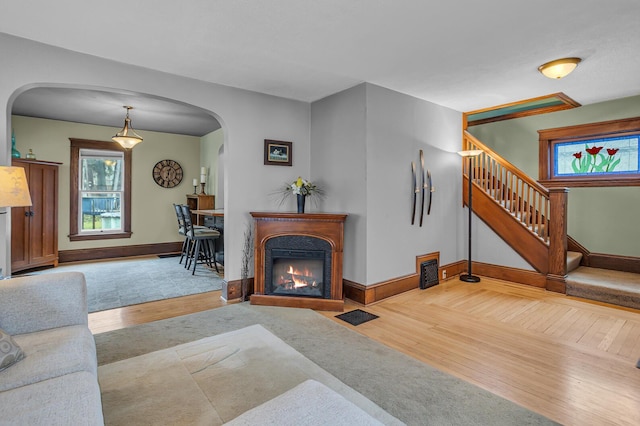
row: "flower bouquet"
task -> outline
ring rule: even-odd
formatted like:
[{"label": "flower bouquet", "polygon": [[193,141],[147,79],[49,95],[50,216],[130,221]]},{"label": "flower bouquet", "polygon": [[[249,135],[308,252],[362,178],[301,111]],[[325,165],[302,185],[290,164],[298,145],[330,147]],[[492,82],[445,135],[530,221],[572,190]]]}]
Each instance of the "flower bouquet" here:
[{"label": "flower bouquet", "polygon": [[305,199],[308,197],[314,196],[319,198],[323,196],[323,191],[315,184],[298,176],[296,180],[289,184],[285,184],[282,193],[282,198],[280,204],[291,195],[296,195],[298,208],[298,213],[304,213]]}]

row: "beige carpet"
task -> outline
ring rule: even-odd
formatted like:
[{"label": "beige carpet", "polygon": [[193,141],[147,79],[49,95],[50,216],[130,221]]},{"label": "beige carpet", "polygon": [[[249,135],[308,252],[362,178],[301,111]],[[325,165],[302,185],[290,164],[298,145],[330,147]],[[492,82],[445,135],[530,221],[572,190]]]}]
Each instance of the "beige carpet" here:
[{"label": "beige carpet", "polygon": [[640,309],[640,274],[604,269],[581,266],[569,273],[566,282],[566,294],[572,296],[609,303],[636,309]]},{"label": "beige carpet", "polygon": [[293,388],[308,379],[314,379],[334,390],[384,424],[403,424],[375,404],[296,351],[260,325],[253,325],[248,327],[105,365],[100,365],[98,373],[102,395],[103,409],[106,425],[158,425],[162,424],[219,425],[231,420],[248,410],[274,398]]}]

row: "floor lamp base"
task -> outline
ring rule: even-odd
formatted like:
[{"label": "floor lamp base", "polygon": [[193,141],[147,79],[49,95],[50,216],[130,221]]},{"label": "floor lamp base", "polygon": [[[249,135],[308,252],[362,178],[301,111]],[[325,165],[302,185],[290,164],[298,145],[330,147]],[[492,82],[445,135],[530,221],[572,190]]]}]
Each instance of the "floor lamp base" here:
[{"label": "floor lamp base", "polygon": [[460,281],[473,283],[480,282],[480,278],[477,276],[466,274],[464,274],[459,276]]}]

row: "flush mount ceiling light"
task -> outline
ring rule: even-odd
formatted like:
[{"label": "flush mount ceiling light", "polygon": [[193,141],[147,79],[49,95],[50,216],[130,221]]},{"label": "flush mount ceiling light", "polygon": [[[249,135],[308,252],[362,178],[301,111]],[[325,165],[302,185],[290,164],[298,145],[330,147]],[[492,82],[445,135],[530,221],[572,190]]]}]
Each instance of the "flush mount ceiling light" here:
[{"label": "flush mount ceiling light", "polygon": [[559,79],[564,77],[572,72],[577,66],[581,62],[581,58],[573,57],[571,58],[564,58],[555,60],[544,64],[538,67],[538,70],[544,75],[549,78],[554,79]]},{"label": "flush mount ceiling light", "polygon": [[143,140],[134,130],[131,126],[131,121],[129,117],[129,110],[134,108],[131,106],[123,106],[127,111],[125,119],[125,123],[123,129],[114,136],[113,135],[112,140],[120,144],[123,148],[128,149],[133,148],[137,144],[143,141]]}]

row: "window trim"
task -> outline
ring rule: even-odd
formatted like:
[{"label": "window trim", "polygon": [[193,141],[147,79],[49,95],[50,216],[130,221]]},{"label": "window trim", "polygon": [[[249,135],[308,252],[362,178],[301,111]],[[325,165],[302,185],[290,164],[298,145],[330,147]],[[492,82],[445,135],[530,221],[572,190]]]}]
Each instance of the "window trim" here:
[{"label": "window trim", "polygon": [[548,129],[539,130],[539,182],[546,187],[598,187],[621,186],[640,186],[640,173],[624,175],[586,175],[566,177],[557,177],[553,175],[554,169],[554,145],[558,143],[572,142],[591,139],[625,136],[640,135],[640,117],[630,118]]},{"label": "window trim", "polygon": [[[129,238],[131,237],[131,185],[132,155],[131,150],[124,149],[119,144],[112,142],[70,138],[69,139],[71,143],[70,148],[71,153],[70,170],[70,232],[69,237],[70,241],[76,241],[99,240]],[[79,233],[78,224],[79,204],[78,206],[79,190],[79,167],[80,149],[89,149],[119,151],[124,153],[124,209],[123,213],[124,217],[124,232],[111,232],[88,234],[83,234]]]}]

